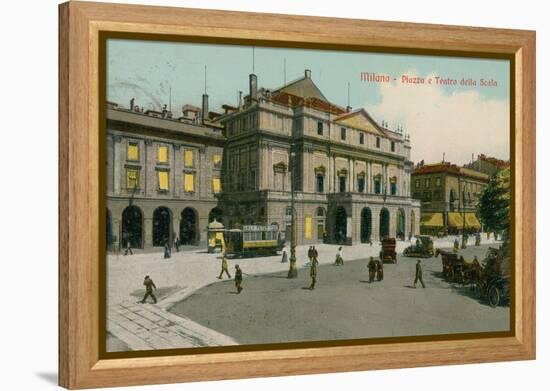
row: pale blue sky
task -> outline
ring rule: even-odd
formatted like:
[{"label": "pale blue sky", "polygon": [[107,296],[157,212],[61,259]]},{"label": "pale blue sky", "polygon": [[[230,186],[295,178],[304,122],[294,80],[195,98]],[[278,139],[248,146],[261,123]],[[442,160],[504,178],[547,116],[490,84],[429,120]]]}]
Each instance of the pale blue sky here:
[{"label": "pale blue sky", "polygon": [[[210,110],[219,112],[222,104],[236,104],[238,91],[248,92],[248,74],[252,72],[252,48],[246,46],[181,43],[109,39],[107,46],[107,99],[127,107],[132,96],[136,98],[136,104],[149,108],[159,108],[169,100],[169,89],[172,88],[172,110],[177,116],[182,105],[188,103],[199,106],[204,89],[204,67],[207,66],[207,92],[210,98]],[[499,87],[488,88],[472,87],[441,87],[442,94],[450,96],[458,92],[477,91],[479,101],[502,102],[509,105],[509,62],[504,60],[475,59],[465,58],[319,50],[256,47],[254,52],[255,66],[259,86],[272,89],[282,86],[284,81],[284,62],[286,58],[286,82],[302,77],[305,69],[311,69],[313,80],[329,100],[341,106],[347,106],[347,83],[351,86],[350,103],[353,108],[364,107],[368,110],[382,103],[383,95],[379,84],[360,81],[360,72],[371,72],[382,73],[398,78],[409,70],[415,70],[420,76],[435,75],[454,78],[495,79]],[[391,125],[415,123],[385,110],[374,110],[373,114],[384,112],[388,117],[375,119],[389,121]],[[414,102],[414,87],[404,90]],[[506,159],[507,151],[492,154]],[[416,129],[409,129],[413,136]],[[426,106],[418,110],[427,111]],[[492,153],[486,150],[478,152]],[[507,137],[507,129],[503,134]]]}]

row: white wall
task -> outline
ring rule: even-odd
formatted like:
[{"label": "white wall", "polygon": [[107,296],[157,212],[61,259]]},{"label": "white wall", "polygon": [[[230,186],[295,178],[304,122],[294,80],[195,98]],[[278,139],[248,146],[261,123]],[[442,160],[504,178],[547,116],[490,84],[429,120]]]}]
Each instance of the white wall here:
[{"label": "white wall", "polygon": [[[3,120],[0,165],[2,171],[1,234],[3,248],[2,257],[2,320],[0,324],[2,339],[1,351],[3,359],[2,388],[8,390],[37,390],[54,389],[57,366],[57,38],[57,1],[49,0],[5,1],[2,10],[3,20],[0,24],[2,43],[2,95]],[[550,234],[541,217],[548,217],[549,183],[542,180],[549,167],[550,154],[539,153],[550,148],[548,128],[548,110],[542,110],[549,100],[547,71],[550,67],[548,55],[549,24],[541,2],[526,0],[520,2],[484,2],[473,0],[443,3],[439,1],[364,1],[232,0],[152,0],[146,1],[132,0],[136,3],[325,16],[532,29],[538,29],[538,151],[539,182],[538,195],[538,233],[543,238]],[[545,389],[540,383],[549,380],[549,284],[538,283],[538,361],[383,371],[202,383],[142,388],[149,390],[222,390],[227,391],[307,389],[436,390],[498,390]],[[543,240],[539,240],[538,281],[548,280],[547,250],[542,252]]]}]

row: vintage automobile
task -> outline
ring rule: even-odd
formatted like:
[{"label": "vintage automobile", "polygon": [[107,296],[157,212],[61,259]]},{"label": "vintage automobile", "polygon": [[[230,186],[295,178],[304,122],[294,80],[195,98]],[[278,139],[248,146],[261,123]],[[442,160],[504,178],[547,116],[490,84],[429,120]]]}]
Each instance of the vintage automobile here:
[{"label": "vintage automobile", "polygon": [[417,257],[428,258],[434,256],[434,250],[433,241],[431,237],[426,235],[418,235],[414,237],[416,238],[416,243],[405,248],[403,255],[407,257]]},{"label": "vintage automobile", "polygon": [[396,246],[396,238],[383,238],[381,241],[382,248],[379,255],[379,258],[382,263],[397,263],[396,252],[395,250]]},{"label": "vintage automobile", "polygon": [[505,303],[509,302],[510,288],[510,261],[509,257],[503,255],[499,249],[489,248],[487,255],[484,261],[484,267],[483,267],[476,284],[476,295],[479,299],[486,298],[489,304],[493,308]]},{"label": "vintage automobile", "polygon": [[230,229],[224,231],[225,252],[228,256],[241,257],[252,257],[258,255],[274,255],[284,247],[285,241],[280,237],[280,233],[275,225],[245,225],[240,229]]}]

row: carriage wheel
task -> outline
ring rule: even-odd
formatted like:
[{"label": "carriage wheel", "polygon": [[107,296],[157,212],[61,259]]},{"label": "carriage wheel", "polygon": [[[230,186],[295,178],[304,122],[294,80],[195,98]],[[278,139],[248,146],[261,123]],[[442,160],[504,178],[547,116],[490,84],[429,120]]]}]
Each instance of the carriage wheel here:
[{"label": "carriage wheel", "polygon": [[488,298],[490,306],[494,308],[498,306],[500,302],[501,294],[500,289],[495,285],[494,285],[490,287],[488,294]]}]

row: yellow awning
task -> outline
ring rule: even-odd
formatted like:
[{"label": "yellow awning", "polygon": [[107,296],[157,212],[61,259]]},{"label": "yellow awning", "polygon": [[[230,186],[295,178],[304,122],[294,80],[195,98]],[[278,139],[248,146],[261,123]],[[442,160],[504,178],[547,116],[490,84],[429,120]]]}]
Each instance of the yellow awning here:
[{"label": "yellow awning", "polygon": [[466,213],[465,216],[466,228],[481,229],[481,225],[475,214],[470,212],[471,213]]},{"label": "yellow awning", "polygon": [[422,212],[421,217],[420,225],[424,227],[443,227],[443,217],[442,213],[423,213]]},{"label": "yellow awning", "polygon": [[449,212],[448,215],[448,226],[450,227],[462,229],[463,227],[463,219],[461,214],[457,212]]}]

